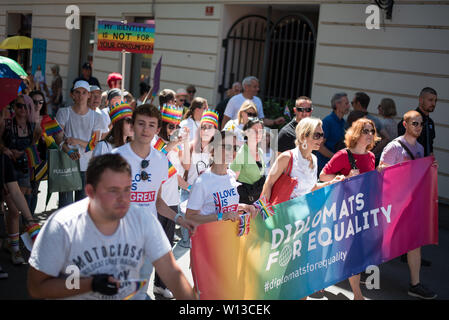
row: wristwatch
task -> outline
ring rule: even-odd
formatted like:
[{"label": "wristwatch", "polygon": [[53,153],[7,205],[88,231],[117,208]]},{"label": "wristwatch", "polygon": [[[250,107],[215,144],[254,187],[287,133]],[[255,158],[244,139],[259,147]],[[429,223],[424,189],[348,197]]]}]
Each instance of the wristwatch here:
[{"label": "wristwatch", "polygon": [[223,213],[219,212],[217,215],[217,221],[222,221],[223,219]]}]

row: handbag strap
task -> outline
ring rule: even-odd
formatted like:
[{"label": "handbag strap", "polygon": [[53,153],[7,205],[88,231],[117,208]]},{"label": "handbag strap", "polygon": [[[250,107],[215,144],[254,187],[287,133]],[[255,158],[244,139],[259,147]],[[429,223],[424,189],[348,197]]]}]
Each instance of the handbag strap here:
[{"label": "handbag strap", "polygon": [[356,162],[352,153],[349,149],[350,148],[346,148],[346,149],[348,156],[351,167],[351,169],[353,169],[357,170],[358,168],[356,164]]},{"label": "handbag strap", "polygon": [[290,175],[292,170],[293,164],[293,155],[291,149],[290,152],[289,150],[290,158],[287,168],[285,172],[289,177]]},{"label": "handbag strap", "polygon": [[401,141],[399,140],[397,140],[406,152],[408,153],[412,160],[415,160],[415,157],[408,147]]}]

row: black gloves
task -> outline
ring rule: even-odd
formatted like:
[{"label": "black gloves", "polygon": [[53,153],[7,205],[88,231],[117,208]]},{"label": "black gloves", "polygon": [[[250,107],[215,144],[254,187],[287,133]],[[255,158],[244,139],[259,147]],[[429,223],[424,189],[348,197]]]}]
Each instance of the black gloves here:
[{"label": "black gloves", "polygon": [[118,289],[116,285],[116,283],[113,283],[108,281],[108,277],[112,276],[114,275],[102,274],[96,274],[98,275],[93,275],[92,288],[93,292],[98,292],[105,295],[114,295],[118,293]]}]

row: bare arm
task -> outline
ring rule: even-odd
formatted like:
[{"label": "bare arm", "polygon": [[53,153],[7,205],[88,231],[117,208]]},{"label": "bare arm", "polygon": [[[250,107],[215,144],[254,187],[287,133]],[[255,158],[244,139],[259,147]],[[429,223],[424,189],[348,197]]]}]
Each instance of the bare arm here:
[{"label": "bare arm", "polygon": [[261,193],[261,197],[265,196],[265,197],[269,202],[271,195],[271,191],[274,184],[278,179],[286,168],[287,168],[289,160],[290,160],[290,155],[288,151],[282,153],[279,157],[277,157],[273,165],[270,170],[264,185]]},{"label": "bare arm", "polygon": [[177,264],[175,260],[171,251],[166,254],[157,260],[153,264],[157,273],[160,277],[164,283],[172,292],[174,296],[177,300],[196,300],[197,298],[191,286],[180,268]]},{"label": "bare arm", "polygon": [[331,158],[333,157],[334,153],[329,150],[324,144],[326,140],[323,140],[323,141],[320,146],[319,152],[324,156],[330,159]]},{"label": "bare arm", "polygon": [[[186,212],[186,216],[192,221],[196,222],[197,224],[201,224],[218,221],[218,214],[202,215],[200,214],[200,210],[195,210],[189,209],[187,208]],[[227,213],[223,213],[222,220],[224,221],[228,220],[235,221],[239,218],[239,216],[237,212],[225,212]]]}]

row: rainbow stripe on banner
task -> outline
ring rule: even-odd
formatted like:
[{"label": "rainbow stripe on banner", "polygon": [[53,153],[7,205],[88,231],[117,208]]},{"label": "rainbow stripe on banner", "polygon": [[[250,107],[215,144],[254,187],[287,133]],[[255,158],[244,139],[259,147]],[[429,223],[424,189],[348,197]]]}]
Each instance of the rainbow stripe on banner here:
[{"label": "rainbow stripe on banner", "polygon": [[139,291],[142,288],[146,285],[147,281],[148,280],[126,280],[124,281],[120,281],[123,282],[129,283],[131,282],[135,284],[135,290],[130,294],[123,299],[124,300],[129,300],[135,296]]},{"label": "rainbow stripe on banner", "polygon": [[88,152],[94,150],[95,146],[96,146],[97,138],[97,132],[94,132],[86,147],[85,152]]},{"label": "rainbow stripe on banner", "polygon": [[50,116],[46,115],[47,116],[44,116],[41,122],[41,127],[46,134],[46,135],[51,136],[53,136],[63,131],[56,119],[52,119]]},{"label": "rainbow stripe on banner", "polygon": [[36,145],[32,145],[24,150],[28,160],[28,168],[33,168],[41,163],[41,160],[38,153]]},{"label": "rainbow stripe on banner", "polygon": [[153,53],[155,27],[154,20],[150,20],[150,24],[138,23],[125,23],[114,21],[98,21],[98,36],[97,49],[101,51],[123,51],[135,53],[142,53],[152,55]]}]

